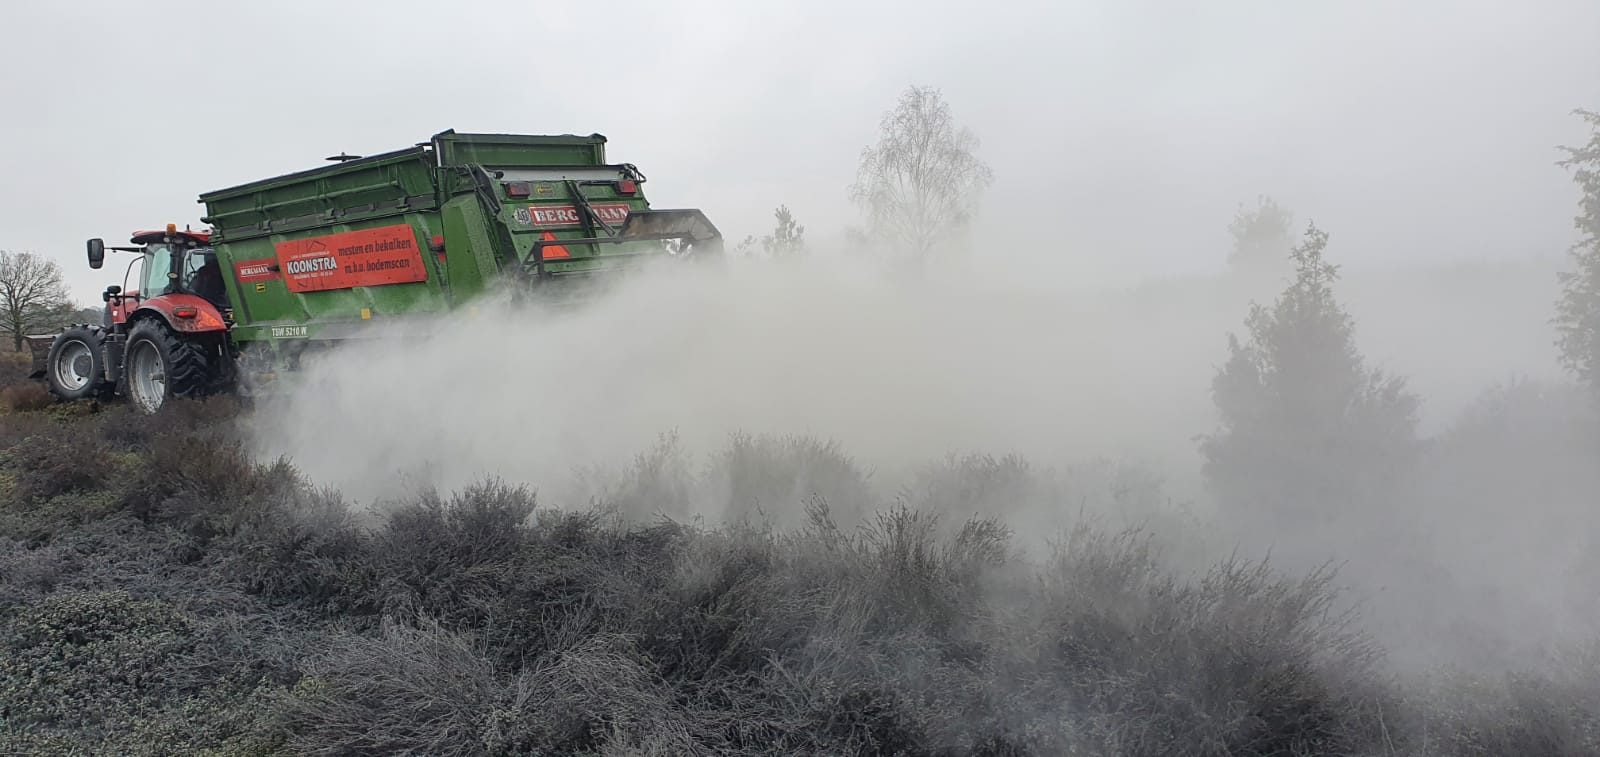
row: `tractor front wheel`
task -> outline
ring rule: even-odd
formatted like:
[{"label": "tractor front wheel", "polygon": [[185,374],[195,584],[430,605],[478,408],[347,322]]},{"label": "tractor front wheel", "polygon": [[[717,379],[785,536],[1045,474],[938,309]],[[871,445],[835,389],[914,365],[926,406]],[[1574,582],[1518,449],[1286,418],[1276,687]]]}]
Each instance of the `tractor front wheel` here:
[{"label": "tractor front wheel", "polygon": [[91,327],[73,326],[56,336],[49,350],[46,362],[46,379],[50,393],[62,401],[72,401],[105,395],[110,387],[105,380],[105,357],[103,340],[98,330]]},{"label": "tractor front wheel", "polygon": [[130,331],[124,354],[124,373],[128,398],[144,414],[154,414],[162,408],[168,399],[202,396],[211,384],[212,368],[208,348],[198,340],[181,337],[162,322],[154,318],[141,321]]}]

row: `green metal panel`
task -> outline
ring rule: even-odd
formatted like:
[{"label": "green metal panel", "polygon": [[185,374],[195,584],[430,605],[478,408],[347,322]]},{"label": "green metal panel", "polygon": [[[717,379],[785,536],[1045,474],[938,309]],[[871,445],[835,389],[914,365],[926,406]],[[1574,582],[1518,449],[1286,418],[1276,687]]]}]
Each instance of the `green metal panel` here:
[{"label": "green metal panel", "polygon": [[560,135],[458,134],[451,130],[436,135],[432,140],[440,166],[463,166],[473,164],[496,167],[595,165],[604,163],[606,138],[598,134],[586,136]]},{"label": "green metal panel", "polygon": [[329,227],[337,223],[350,223],[437,208],[439,203],[436,170],[427,149],[418,147],[267,179],[200,195],[199,201],[208,207],[203,221],[214,226],[213,241],[223,243],[271,234]]},{"label": "green metal panel", "polygon": [[483,290],[499,268],[496,259],[497,250],[491,225],[476,197],[468,194],[447,200],[442,212],[446,251],[446,264],[450,279],[457,292],[464,293]]}]

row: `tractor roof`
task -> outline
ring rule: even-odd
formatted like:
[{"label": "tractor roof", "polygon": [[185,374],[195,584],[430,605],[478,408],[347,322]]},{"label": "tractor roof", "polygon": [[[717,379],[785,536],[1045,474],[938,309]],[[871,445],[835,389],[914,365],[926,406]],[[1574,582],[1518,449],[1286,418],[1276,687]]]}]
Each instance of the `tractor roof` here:
[{"label": "tractor roof", "polygon": [[159,242],[168,235],[185,237],[191,240],[196,244],[208,244],[211,235],[209,231],[197,231],[183,230],[171,232],[164,230],[141,230],[133,233],[130,241],[135,244],[145,244]]}]

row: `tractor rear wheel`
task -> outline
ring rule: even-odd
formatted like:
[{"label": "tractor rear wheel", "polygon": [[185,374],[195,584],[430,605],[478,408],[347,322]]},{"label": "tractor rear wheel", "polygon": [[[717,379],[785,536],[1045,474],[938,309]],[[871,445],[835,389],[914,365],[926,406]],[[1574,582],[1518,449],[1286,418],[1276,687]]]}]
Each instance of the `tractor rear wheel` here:
[{"label": "tractor rear wheel", "polygon": [[104,397],[112,387],[105,379],[105,356],[103,339],[98,329],[85,326],[72,326],[56,336],[49,350],[46,362],[46,380],[50,393],[62,401],[73,401],[93,397]]},{"label": "tractor rear wheel", "polygon": [[181,337],[160,320],[151,318],[140,321],[130,332],[124,354],[124,376],[128,396],[137,409],[146,414],[157,413],[170,398],[198,397],[206,393],[212,382],[212,361],[206,345],[196,339]]}]

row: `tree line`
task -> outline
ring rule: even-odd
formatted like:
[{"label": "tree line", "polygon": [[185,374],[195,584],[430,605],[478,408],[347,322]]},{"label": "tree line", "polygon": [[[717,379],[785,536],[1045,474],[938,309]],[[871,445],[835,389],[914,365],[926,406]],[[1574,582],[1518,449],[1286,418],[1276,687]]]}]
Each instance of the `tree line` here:
[{"label": "tree line", "polygon": [[[1397,483],[1421,451],[1417,428],[1420,397],[1407,389],[1405,379],[1368,368],[1356,347],[1353,321],[1334,295],[1339,269],[1326,258],[1329,234],[1311,222],[1283,261],[1280,251],[1288,246],[1289,213],[1269,200],[1262,200],[1255,210],[1241,210],[1233,223],[1234,249],[1230,262],[1242,271],[1276,270],[1280,261],[1288,263],[1293,279],[1270,306],[1252,305],[1245,322],[1249,338],[1228,337],[1229,358],[1213,379],[1212,394],[1221,418],[1220,429],[1202,440],[1207,475],[1219,502],[1263,518],[1277,503],[1293,500],[1304,504],[1294,515],[1305,526],[1351,502],[1379,503],[1396,491]],[[1560,363],[1593,398],[1600,399],[1600,113],[1576,110],[1593,130],[1586,146],[1561,148],[1567,157],[1557,165],[1571,170],[1580,189],[1575,225],[1581,234],[1569,252],[1573,268],[1557,273],[1559,292],[1552,317]]]},{"label": "tree line", "polygon": [[[1320,526],[1351,502],[1380,503],[1394,494],[1424,446],[1417,432],[1421,399],[1407,388],[1406,378],[1369,368],[1357,347],[1354,321],[1336,297],[1340,268],[1328,258],[1330,233],[1311,222],[1295,242],[1293,214],[1270,197],[1259,197],[1254,207],[1240,206],[1228,229],[1234,244],[1227,261],[1230,275],[1244,282],[1290,281],[1270,304],[1250,304],[1244,322],[1246,336],[1227,335],[1227,359],[1213,377],[1211,390],[1220,425],[1199,440],[1206,480],[1218,504],[1255,524],[1263,518],[1288,518],[1296,528]],[[916,269],[940,253],[959,249],[994,173],[977,155],[979,137],[956,122],[938,90],[913,85],[882,118],[877,142],[861,150],[856,180],[848,189],[864,225],[848,231],[853,240],[872,244]],[[1579,188],[1578,241],[1570,251],[1572,268],[1559,274],[1553,318],[1561,364],[1594,398],[1600,398],[1600,112],[1574,110],[1593,129],[1587,145],[1561,148],[1566,157],[1556,164],[1571,171]],[[805,253],[805,242],[789,208],[777,208],[777,228],[758,244],[773,257]],[[758,242],[750,236],[738,248],[753,254]]]},{"label": "tree line", "polygon": [[[1260,197],[1255,208],[1240,207],[1229,228],[1234,243],[1227,262],[1234,275],[1261,278],[1290,273],[1295,277],[1272,308],[1253,306],[1247,319],[1251,344],[1229,343],[1233,358],[1218,379],[1219,407],[1226,415],[1244,413],[1232,384],[1255,381],[1262,391],[1274,390],[1270,383],[1320,380],[1345,382],[1336,391],[1347,411],[1370,412],[1367,403],[1383,401],[1404,418],[1408,401],[1403,380],[1364,371],[1354,347],[1351,321],[1332,294],[1339,267],[1325,259],[1329,233],[1309,223],[1298,246],[1292,243],[1293,215],[1270,197]],[[939,252],[958,248],[973,221],[984,190],[993,183],[993,170],[976,155],[980,140],[970,129],[957,125],[938,89],[913,85],[882,118],[877,142],[861,151],[856,181],[849,186],[849,197],[863,215],[864,226],[848,230],[851,238],[877,243],[884,250],[918,266]],[[1558,273],[1560,292],[1554,319],[1562,363],[1577,379],[1600,395],[1600,111],[1574,110],[1593,130],[1587,145],[1560,147],[1567,157],[1556,164],[1571,170],[1580,189],[1579,212],[1574,221],[1581,235],[1570,251],[1573,269]],[[787,206],[778,207],[774,232],[758,240],[750,235],[735,248],[750,253],[758,246],[774,257],[805,253],[804,230]],[[1290,337],[1311,337],[1289,345]]]}]

